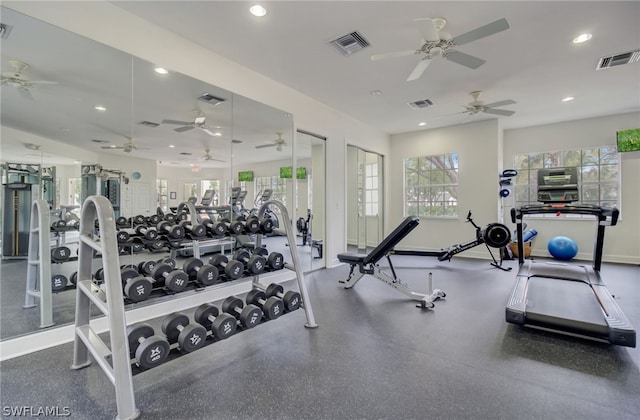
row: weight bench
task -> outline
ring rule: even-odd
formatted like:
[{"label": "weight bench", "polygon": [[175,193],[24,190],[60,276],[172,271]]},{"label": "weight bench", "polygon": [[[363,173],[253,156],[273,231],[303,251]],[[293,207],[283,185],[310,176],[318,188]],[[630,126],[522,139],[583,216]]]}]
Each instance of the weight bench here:
[{"label": "weight bench", "polygon": [[[350,271],[347,279],[339,281],[347,289],[354,287],[357,282],[366,274],[371,275],[411,298],[420,302],[417,306],[423,308],[432,308],[436,305],[432,302],[447,295],[439,289],[432,290],[431,274],[429,277],[429,294],[424,294],[415,292],[403,281],[397,277],[389,255],[396,245],[408,235],[419,223],[419,218],[414,216],[408,217],[375,248],[367,255],[346,253],[338,254],[338,261],[350,264]],[[380,268],[378,262],[385,257],[387,258],[392,275],[390,276]]]}]

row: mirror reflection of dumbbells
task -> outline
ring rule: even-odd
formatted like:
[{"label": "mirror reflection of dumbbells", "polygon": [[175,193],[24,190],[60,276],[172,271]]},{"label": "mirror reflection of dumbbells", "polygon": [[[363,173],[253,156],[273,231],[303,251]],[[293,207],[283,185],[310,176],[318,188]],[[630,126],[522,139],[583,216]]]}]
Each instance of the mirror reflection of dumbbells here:
[{"label": "mirror reflection of dumbbells", "polygon": [[219,254],[214,256],[209,259],[209,264],[217,268],[218,268],[219,272],[224,272],[227,280],[234,280],[240,278],[244,273],[244,266],[242,262],[235,260],[230,260],[224,255]]},{"label": "mirror reflection of dumbbells", "polygon": [[219,221],[224,224],[227,228],[227,232],[231,235],[238,235],[244,232],[244,226],[241,220],[235,220],[232,222],[227,218],[223,218],[219,220]]},{"label": "mirror reflection of dumbbells", "polygon": [[256,233],[260,231],[260,224],[257,217],[250,217],[246,220],[244,216],[240,216],[235,220],[242,224],[243,228],[243,232],[250,234]]},{"label": "mirror reflection of dumbbells", "polygon": [[284,266],[284,255],[278,252],[274,252],[268,253],[266,248],[261,247],[261,248],[254,249],[253,253],[256,255],[260,255],[266,258],[266,267],[273,271],[281,270]]},{"label": "mirror reflection of dumbbells", "polygon": [[246,329],[250,329],[260,324],[263,316],[263,313],[261,309],[255,305],[249,304],[245,306],[242,300],[235,296],[230,296],[224,300],[222,304],[222,311],[232,315],[239,321],[240,325]]},{"label": "mirror reflection of dumbbells", "polygon": [[165,234],[172,238],[177,239],[183,239],[185,236],[185,230],[183,226],[177,225],[173,225],[169,222],[165,221],[161,221],[157,226],[158,232]]},{"label": "mirror reflection of dumbbells", "polygon": [[266,259],[261,255],[257,254],[251,255],[248,251],[243,249],[238,249],[233,255],[233,259],[241,262],[244,266],[249,274],[258,274],[262,273],[265,269],[266,265]]},{"label": "mirror reflection of dumbbells", "polygon": [[223,222],[215,220],[209,219],[205,219],[201,222],[206,228],[209,233],[213,236],[224,236],[227,232],[227,225]]},{"label": "mirror reflection of dumbbells", "polygon": [[51,258],[54,263],[60,263],[65,262],[69,260],[71,256],[71,249],[65,246],[59,246],[54,248],[51,251]]},{"label": "mirror reflection of dumbbells", "polygon": [[194,224],[189,220],[184,220],[179,223],[185,230],[185,232],[189,233],[192,238],[201,238],[206,236],[207,230],[205,226],[201,224]]},{"label": "mirror reflection of dumbbells", "polygon": [[71,282],[71,285],[75,286],[77,282],[77,271],[71,274],[69,280],[65,275],[61,274],[56,274],[52,275],[51,279],[51,283],[52,291],[56,293],[65,290],[69,286],[69,282]]},{"label": "mirror reflection of dumbbells", "polygon": [[127,327],[127,333],[129,344],[130,356],[135,358],[137,365],[144,369],[150,369],[164,362],[169,354],[170,350],[170,344],[166,339],[156,336],[153,328],[147,324],[138,324]]},{"label": "mirror reflection of dumbbells", "polygon": [[252,289],[247,295],[245,300],[248,305],[251,304],[258,306],[262,310],[265,317],[270,320],[276,319],[284,313],[284,304],[282,300],[276,296],[267,297],[267,295],[262,290]]},{"label": "mirror reflection of dumbbells", "polygon": [[202,347],[205,343],[207,332],[205,328],[199,324],[190,324],[188,316],[182,313],[174,313],[169,315],[163,320],[161,328],[163,333],[165,334],[169,343],[172,344],[177,342],[179,350],[183,353],[190,353]]},{"label": "mirror reflection of dumbbells", "polygon": [[218,308],[214,305],[210,303],[204,303],[197,308],[194,314],[194,320],[212,333],[213,337],[220,340],[225,339],[233,335],[237,330],[237,320],[233,315],[226,313],[220,313]]},{"label": "mirror reflection of dumbbells", "polygon": [[153,241],[159,237],[159,233],[158,230],[142,225],[138,225],[140,226],[136,226],[135,230],[136,234],[141,235],[147,240],[149,241]]},{"label": "mirror reflection of dumbbells", "polygon": [[182,291],[187,287],[189,280],[188,274],[181,270],[175,269],[170,264],[162,262],[155,265],[151,274],[152,278],[159,282],[164,281],[164,285],[169,291],[177,293]]},{"label": "mirror reflection of dumbbells", "polygon": [[302,303],[300,293],[290,290],[285,293],[283,286],[273,283],[266,287],[264,293],[269,297],[274,296],[279,298],[283,301],[285,308],[287,312],[291,312],[299,309]]},{"label": "mirror reflection of dumbbells", "polygon": [[219,272],[217,267],[209,264],[206,264],[201,260],[197,258],[190,258],[184,261],[182,270],[188,275],[190,279],[195,281],[198,284],[202,286],[209,286],[218,283]]}]

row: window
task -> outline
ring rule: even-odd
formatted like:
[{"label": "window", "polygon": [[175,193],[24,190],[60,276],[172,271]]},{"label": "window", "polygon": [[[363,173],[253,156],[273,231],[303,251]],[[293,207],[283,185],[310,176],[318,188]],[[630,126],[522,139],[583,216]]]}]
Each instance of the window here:
[{"label": "window", "polygon": [[286,179],[283,179],[278,176],[273,176],[269,177],[255,177],[256,187],[256,191],[260,192],[270,188],[273,192],[271,199],[279,201],[286,205]]},{"label": "window", "polygon": [[193,182],[195,183],[184,183],[183,198],[182,202],[186,202],[188,201],[190,197],[198,197],[198,192],[197,183]]},{"label": "window", "polygon": [[619,189],[620,185],[619,156],[614,145],[594,148],[520,154],[514,156],[514,167],[518,172],[514,186],[515,206],[537,203],[537,177],[538,169],[558,167],[578,167],[578,181],[580,192],[580,203],[620,207]]},{"label": "window", "polygon": [[157,182],[157,206],[164,211],[168,211],[168,179],[157,179],[156,184]]},{"label": "window", "polygon": [[378,172],[378,162],[365,164],[365,216],[378,216],[378,183],[379,179]]},{"label": "window", "polygon": [[457,217],[458,203],[457,199],[458,191],[458,153],[415,157],[404,159],[405,177],[404,183],[405,203],[405,216]]}]

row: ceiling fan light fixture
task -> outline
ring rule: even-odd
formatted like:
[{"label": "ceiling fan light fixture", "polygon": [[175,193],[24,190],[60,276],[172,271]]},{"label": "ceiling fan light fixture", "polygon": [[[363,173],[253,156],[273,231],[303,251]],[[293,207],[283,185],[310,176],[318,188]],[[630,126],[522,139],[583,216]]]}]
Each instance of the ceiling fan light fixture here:
[{"label": "ceiling fan light fixture", "polygon": [[562,102],[569,102],[574,100],[575,98],[572,96],[568,96],[564,98],[563,97]]},{"label": "ceiling fan light fixture", "polygon": [[93,107],[95,108],[94,109],[100,112],[103,112],[107,110],[106,107],[105,107],[101,105],[97,105]]},{"label": "ceiling fan light fixture", "polygon": [[257,17],[261,17],[267,15],[267,11],[262,5],[258,4],[257,4],[250,7],[249,10],[251,14]]}]

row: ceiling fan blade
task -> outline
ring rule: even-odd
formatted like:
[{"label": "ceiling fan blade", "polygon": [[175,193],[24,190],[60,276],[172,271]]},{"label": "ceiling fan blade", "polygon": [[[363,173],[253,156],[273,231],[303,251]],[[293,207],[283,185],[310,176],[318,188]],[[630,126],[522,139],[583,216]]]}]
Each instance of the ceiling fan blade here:
[{"label": "ceiling fan blade", "polygon": [[516,102],[512,100],[505,100],[496,102],[492,103],[483,105],[488,108],[494,108],[503,106],[516,104]]},{"label": "ceiling fan blade", "polygon": [[407,51],[402,51],[386,53],[373,55],[371,57],[371,61],[376,61],[390,58],[407,56],[411,55],[416,54],[416,50],[405,50]]},{"label": "ceiling fan blade", "polygon": [[116,147],[108,146],[103,146],[100,148],[105,149],[117,150],[120,149],[126,149],[126,147],[122,146],[114,146]]},{"label": "ceiling fan blade", "polygon": [[420,78],[428,66],[430,64],[431,60],[427,58],[422,58],[418,63],[412,72],[407,79],[407,81],[412,81],[417,79]]},{"label": "ceiling fan blade", "polygon": [[425,41],[438,42],[440,38],[439,34],[433,23],[432,18],[424,18],[420,19],[414,19],[422,36]]},{"label": "ceiling fan blade", "polygon": [[449,51],[445,56],[445,58],[456,63],[472,69],[476,69],[485,63],[486,61],[477,57],[472,56],[468,54],[457,51]]},{"label": "ceiling fan blade", "polygon": [[190,125],[186,125],[188,126],[185,126],[174,129],[174,131],[178,132],[182,132],[190,130],[194,128],[194,126]]},{"label": "ceiling fan blade", "polygon": [[499,115],[506,116],[510,116],[514,114],[515,112],[516,111],[505,110],[489,108],[490,109],[485,109],[483,112],[485,113]]},{"label": "ceiling fan blade", "polygon": [[29,84],[27,85],[55,85],[59,84],[58,82],[50,81],[33,81],[29,80],[27,83]]},{"label": "ceiling fan blade", "polygon": [[498,20],[465,33],[457,36],[452,39],[453,44],[458,46],[463,45],[468,43],[494,34],[508,29],[510,28],[508,21],[504,18]]},{"label": "ceiling fan blade", "polygon": [[264,145],[260,145],[254,147],[257,149],[272,147],[276,146],[276,144],[266,144]]},{"label": "ceiling fan blade", "polygon": [[211,136],[216,136],[216,134],[211,131],[210,130],[206,128],[200,127],[200,129],[206,133]]},{"label": "ceiling fan blade", "polygon": [[162,120],[163,125],[164,124],[169,124],[184,125],[188,125],[192,123],[190,122],[181,121],[175,120],[171,120],[166,119]]}]

